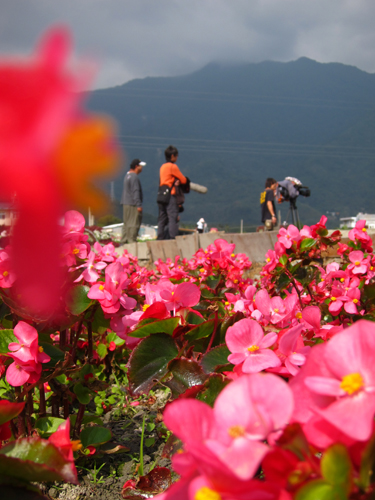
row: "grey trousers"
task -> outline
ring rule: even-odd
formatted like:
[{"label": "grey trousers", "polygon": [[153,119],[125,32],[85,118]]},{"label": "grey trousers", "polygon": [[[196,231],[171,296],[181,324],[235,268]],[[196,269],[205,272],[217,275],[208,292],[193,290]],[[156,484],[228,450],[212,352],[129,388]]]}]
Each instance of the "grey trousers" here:
[{"label": "grey trousers", "polygon": [[[159,210],[158,223],[158,233],[157,240],[174,239],[178,234],[179,229],[178,224],[178,217],[179,213],[177,204],[176,197],[172,195],[168,204],[166,205],[158,203]],[[168,230],[169,235],[166,234],[166,229]]]},{"label": "grey trousers", "polygon": [[138,211],[136,206],[127,205],[123,205],[123,218],[124,224],[122,233],[121,244],[136,242],[137,241],[137,237],[142,220],[142,212]]}]

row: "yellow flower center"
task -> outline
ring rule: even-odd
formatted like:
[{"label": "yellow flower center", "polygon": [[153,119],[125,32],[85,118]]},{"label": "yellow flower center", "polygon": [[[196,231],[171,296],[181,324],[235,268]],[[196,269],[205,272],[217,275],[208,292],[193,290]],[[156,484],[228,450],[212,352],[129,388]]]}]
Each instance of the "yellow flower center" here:
[{"label": "yellow flower center", "polygon": [[358,299],[353,299],[353,303],[357,304],[358,303]]},{"label": "yellow flower center", "polygon": [[237,281],[239,280],[235,279],[232,281],[236,284],[239,282]]},{"label": "yellow flower center", "polygon": [[231,255],[232,258],[236,256],[235,255],[233,252]]},{"label": "yellow flower center", "polygon": [[40,353],[44,352],[44,350],[42,346],[39,346],[38,349]]},{"label": "yellow flower center", "polygon": [[225,305],[229,305],[229,302],[227,301],[226,300]]},{"label": "yellow flower center", "polygon": [[344,282],[345,280],[345,278],[341,278],[340,281],[340,282]]},{"label": "yellow flower center", "polygon": [[363,233],[364,232],[367,232],[367,229],[366,228],[362,228]]},{"label": "yellow flower center", "polygon": [[207,487],[202,487],[195,493],[194,500],[222,500],[222,499],[221,495],[217,492]]},{"label": "yellow flower center", "polygon": [[73,251],[73,254],[78,254],[79,253],[79,249],[77,248],[76,247]]},{"label": "yellow flower center", "polygon": [[296,317],[297,319],[301,319],[302,317],[302,313],[301,312],[297,312],[296,315]]},{"label": "yellow flower center", "polygon": [[331,301],[336,301],[337,300],[336,297],[332,296],[334,297],[331,297]]},{"label": "yellow flower center", "polygon": [[229,428],[228,431],[229,436],[234,439],[239,437],[243,437],[245,435],[245,431],[244,427],[239,425],[236,425]]},{"label": "yellow flower center", "polygon": [[268,257],[266,260],[266,262],[270,262],[272,260]]},{"label": "yellow flower center", "polygon": [[278,307],[277,309],[276,307],[274,310],[275,313],[278,313],[279,311]]},{"label": "yellow flower center", "polygon": [[360,261],[355,261],[355,265],[357,266],[360,265]]},{"label": "yellow flower center", "polygon": [[100,289],[101,291],[104,290],[104,286],[102,285],[100,285],[99,287],[99,291]]},{"label": "yellow flower center", "polygon": [[142,307],[143,311],[147,311],[145,310],[151,306],[148,304],[144,304]]},{"label": "yellow flower center", "polygon": [[8,271],[4,271],[3,274],[4,277],[7,277],[9,275]]},{"label": "yellow flower center", "polygon": [[251,352],[255,352],[259,350],[259,346],[255,345],[253,345],[247,348],[249,352],[250,351]]},{"label": "yellow flower center", "polygon": [[201,273],[205,272],[205,270],[206,269],[202,268],[200,270]]},{"label": "yellow flower center", "polygon": [[358,373],[353,373],[343,377],[342,381],[340,385],[340,388],[350,395],[351,395],[363,388],[364,384],[364,382],[362,376]]}]

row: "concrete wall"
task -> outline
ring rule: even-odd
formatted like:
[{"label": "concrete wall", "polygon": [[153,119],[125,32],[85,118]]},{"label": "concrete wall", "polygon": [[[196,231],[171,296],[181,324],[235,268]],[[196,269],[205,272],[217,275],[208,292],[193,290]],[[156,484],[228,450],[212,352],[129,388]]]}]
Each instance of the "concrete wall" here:
[{"label": "concrete wall", "polygon": [[[190,259],[199,248],[205,249],[208,245],[213,244],[216,239],[221,238],[225,239],[228,243],[235,243],[235,253],[245,253],[254,264],[264,264],[267,251],[273,248],[277,240],[277,231],[254,233],[206,233],[201,234],[195,233],[191,235],[177,236],[175,240],[151,241],[128,244],[118,248],[118,252],[120,255],[125,247],[132,254],[138,257],[140,265],[151,265],[160,258],[164,261],[168,258],[173,260],[178,255],[182,258]],[[324,255],[326,259],[330,260],[336,257],[336,247],[327,250]],[[348,231],[342,231],[342,242],[348,242]],[[375,244],[375,231],[371,231],[368,232]]]}]

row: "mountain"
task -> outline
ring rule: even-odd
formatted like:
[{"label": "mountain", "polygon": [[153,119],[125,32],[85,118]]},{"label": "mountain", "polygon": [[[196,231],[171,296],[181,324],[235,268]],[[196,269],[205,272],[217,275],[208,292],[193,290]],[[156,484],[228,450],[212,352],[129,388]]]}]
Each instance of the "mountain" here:
[{"label": "mountain", "polygon": [[[281,180],[288,176],[295,176],[311,189],[311,198],[299,198],[297,204],[302,223],[315,223],[323,213],[333,213],[341,217],[353,215],[360,211],[375,213],[375,198],[372,192],[372,178],[375,149],[373,142],[375,130],[375,76],[351,66],[336,63],[322,64],[305,57],[289,63],[268,62],[227,66],[212,63],[198,71],[184,76],[136,79],[120,86],[93,91],[87,100],[90,109],[111,114],[118,121],[120,140],[128,156],[122,172],[115,181],[115,195],[120,198],[123,177],[131,160],[137,156],[148,163],[140,176],[144,192],[144,211],[157,215],[156,196],[160,166],[164,161],[164,149],[171,143],[179,149],[178,167],[193,181],[208,187],[208,194],[189,193],[186,198],[182,222],[194,222],[203,216],[210,226],[227,225],[239,227],[242,218],[245,227],[260,224],[259,195],[268,176]],[[287,202],[279,206],[285,219],[289,208]],[[339,220],[333,216],[330,224],[336,226]]]}]

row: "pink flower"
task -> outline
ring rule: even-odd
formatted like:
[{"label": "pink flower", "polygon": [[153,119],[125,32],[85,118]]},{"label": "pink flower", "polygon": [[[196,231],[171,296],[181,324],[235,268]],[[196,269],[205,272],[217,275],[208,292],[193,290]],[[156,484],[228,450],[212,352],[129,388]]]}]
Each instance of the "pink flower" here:
[{"label": "pink flower", "polygon": [[47,440],[54,445],[61,453],[63,455],[64,459],[70,462],[69,466],[69,471],[71,475],[70,481],[75,484],[78,484],[77,473],[74,463],[73,451],[75,451],[83,447],[79,441],[70,441],[70,422],[69,418],[58,427],[57,431],[52,434]]},{"label": "pink flower", "polygon": [[300,233],[297,227],[293,225],[289,225],[287,229],[283,228],[283,227],[279,230],[279,234],[277,235],[280,243],[283,244],[286,249],[292,248],[293,242],[298,242],[301,238]]},{"label": "pink flower", "polygon": [[0,288],[10,288],[15,281],[16,277],[12,267],[10,258],[9,253],[5,250],[0,250]]},{"label": "pink flower", "polygon": [[66,236],[71,235],[77,233],[82,235],[85,227],[85,220],[82,214],[74,210],[70,210],[65,213],[64,218],[63,234]]},{"label": "pink flower", "polygon": [[100,245],[100,243],[96,242],[95,241],[94,248],[97,251],[98,255],[101,259],[102,260],[106,262],[114,262],[117,258],[116,250],[113,244],[111,243],[108,244],[104,246]]},{"label": "pink flower", "polygon": [[364,255],[362,251],[354,251],[349,254],[349,259],[351,263],[351,264],[348,265],[347,269],[352,271],[353,274],[364,274],[367,272],[368,266],[368,259],[364,259]]},{"label": "pink flower", "polygon": [[120,308],[120,299],[127,282],[128,282],[128,276],[123,270],[122,266],[118,261],[109,265],[108,266],[105,271],[105,283],[99,282],[93,285],[88,293],[88,297],[99,301],[104,312],[109,314],[116,313]]},{"label": "pink flower", "polygon": [[357,221],[355,228],[349,231],[348,236],[352,241],[356,241],[357,240],[361,242],[363,248],[367,251],[371,251],[372,249],[372,241],[370,236],[368,235],[366,227],[366,221],[364,220],[359,220],[361,221]]},{"label": "pink flower", "polygon": [[233,252],[235,248],[235,244],[231,244],[226,241],[227,240],[222,239],[218,239],[214,241],[214,245],[211,245],[208,247],[211,251],[211,259],[214,260],[219,260],[224,258],[225,257],[230,257]]},{"label": "pink flower", "polygon": [[372,432],[375,412],[375,326],[372,322],[361,320],[350,327],[337,334],[327,343],[312,348],[310,356],[298,375],[291,382],[291,387],[300,406],[296,408],[295,418],[302,423],[307,422],[316,415],[353,439],[363,441],[368,440]]},{"label": "pink flower", "polygon": [[282,335],[282,336],[279,342],[278,353],[280,353],[284,359],[285,367],[288,373],[294,376],[299,372],[299,367],[305,363],[307,354],[309,353],[310,347],[308,346],[304,346],[303,340],[301,336],[303,325],[297,325]]},{"label": "pink flower", "polygon": [[40,363],[45,363],[50,361],[50,357],[43,352],[43,348],[38,346],[38,333],[34,328],[21,320],[14,329],[14,334],[20,343],[14,342],[10,343],[8,347],[11,352],[7,354],[15,361],[9,366],[6,374],[6,378],[9,384],[16,387],[24,384],[27,382],[32,383],[39,380],[42,368]]},{"label": "pink flower", "polygon": [[77,282],[83,279],[89,283],[95,283],[99,277],[99,273],[97,272],[102,270],[108,265],[104,262],[95,262],[96,254],[91,250],[85,263],[79,266],[74,269],[85,268],[81,275],[75,280]]},{"label": "pink flower", "polygon": [[255,321],[251,319],[242,319],[228,329],[226,335],[226,343],[232,354],[228,355],[228,360],[235,365],[243,363],[242,370],[246,373],[255,373],[263,370],[269,368],[280,366],[280,360],[274,352],[268,348],[276,342],[277,338],[277,334],[273,332],[265,335],[260,325]]},{"label": "pink flower", "polygon": [[[232,382],[219,394],[212,409],[206,404],[196,400],[188,399],[178,400],[167,406],[164,415],[164,423],[184,442],[186,453],[184,467],[178,471],[186,474],[186,465],[191,471],[195,467],[210,479],[216,488],[223,488],[231,480],[233,489],[235,478],[245,481],[252,477],[269,448],[263,441],[267,439],[273,439],[273,432],[281,430],[288,422],[293,411],[293,396],[287,384],[277,376],[270,374],[253,374],[243,376]],[[190,455],[189,464],[186,460]]]},{"label": "pink flower", "polygon": [[160,296],[163,301],[165,301],[167,309],[175,312],[182,308],[192,307],[198,304],[201,295],[200,290],[197,285],[188,282],[184,282],[177,285],[172,285],[172,290],[165,289],[160,292]]}]

